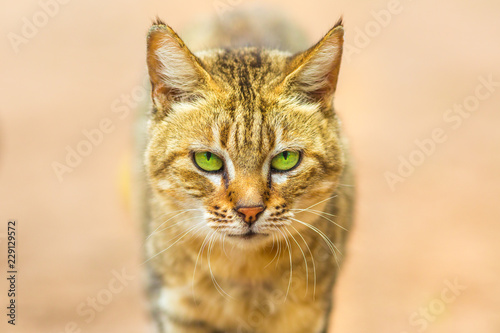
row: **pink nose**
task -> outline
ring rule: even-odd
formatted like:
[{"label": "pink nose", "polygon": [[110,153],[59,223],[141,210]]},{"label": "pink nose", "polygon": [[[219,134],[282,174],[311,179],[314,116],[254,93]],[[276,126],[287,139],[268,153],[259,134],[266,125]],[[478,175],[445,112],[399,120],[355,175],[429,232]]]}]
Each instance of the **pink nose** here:
[{"label": "pink nose", "polygon": [[264,206],[256,206],[252,207],[241,207],[237,209],[237,212],[243,217],[245,222],[250,225],[254,223],[257,219],[259,214],[264,210]]}]

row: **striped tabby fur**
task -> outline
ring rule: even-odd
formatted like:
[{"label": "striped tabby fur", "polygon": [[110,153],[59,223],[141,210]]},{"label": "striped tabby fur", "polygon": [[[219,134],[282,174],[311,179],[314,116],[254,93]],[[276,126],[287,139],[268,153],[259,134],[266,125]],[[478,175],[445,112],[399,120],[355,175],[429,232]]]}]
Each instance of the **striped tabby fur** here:
[{"label": "striped tabby fur", "polygon": [[[342,51],[343,29],[340,21],[316,44],[305,51],[297,52],[299,37],[297,29],[282,19],[267,14],[260,18],[254,14],[238,14],[238,24],[223,27],[219,20],[192,32],[192,36],[204,36],[211,49],[192,52],[171,28],[158,19],[148,33],[147,59],[152,88],[153,109],[149,120],[145,167],[149,189],[146,201],[147,257],[151,272],[151,295],[155,317],[161,332],[176,333],[254,332],[263,333],[326,332],[332,306],[332,290],[352,217],[353,183],[347,149],[333,105]],[[218,173],[206,172],[195,166],[193,153],[208,150],[224,161],[224,168]],[[282,151],[301,152],[298,166],[284,173],[270,168],[271,159]],[[238,210],[242,206],[264,209],[251,225]],[[274,27],[266,30],[269,38],[256,36],[256,27]],[[280,39],[285,42],[275,48],[269,43]],[[237,46],[229,48],[231,41]]]}]

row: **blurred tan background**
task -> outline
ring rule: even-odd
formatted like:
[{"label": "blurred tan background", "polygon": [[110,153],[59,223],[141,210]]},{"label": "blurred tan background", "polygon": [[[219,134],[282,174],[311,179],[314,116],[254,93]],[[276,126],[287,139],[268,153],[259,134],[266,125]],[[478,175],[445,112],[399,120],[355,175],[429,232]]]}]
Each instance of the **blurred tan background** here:
[{"label": "blurred tan background", "polygon": [[[356,226],[351,232],[349,254],[336,289],[336,303],[332,331],[336,333],[500,332],[500,2],[489,0],[467,1],[463,0],[291,1],[267,1],[304,27],[314,42],[343,15],[345,20],[346,48],[335,102],[352,144],[357,167],[359,195]],[[1,1],[0,80],[0,268],[1,332],[152,332],[140,278],[141,234],[122,195],[120,178],[131,150],[134,106],[144,100],[145,56],[145,34],[154,16],[159,15],[178,31],[202,15],[220,15],[244,5],[255,4],[256,0],[122,1],[30,0],[21,2]],[[7,325],[6,241],[7,219],[18,220],[17,326]],[[87,156],[70,157],[71,167],[62,168],[71,149],[84,151]],[[85,144],[86,134],[94,133],[92,145]]]}]

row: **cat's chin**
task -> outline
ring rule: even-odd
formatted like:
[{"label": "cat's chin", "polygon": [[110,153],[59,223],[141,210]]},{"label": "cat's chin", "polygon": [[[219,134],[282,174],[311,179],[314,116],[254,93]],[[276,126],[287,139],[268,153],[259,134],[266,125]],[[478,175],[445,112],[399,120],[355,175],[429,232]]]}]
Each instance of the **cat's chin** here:
[{"label": "cat's chin", "polygon": [[237,247],[239,247],[247,249],[252,248],[256,249],[266,245],[268,242],[272,242],[272,237],[270,237],[270,234],[262,233],[258,233],[253,231],[249,231],[241,234],[227,234],[226,241]]},{"label": "cat's chin", "polygon": [[258,233],[251,230],[247,232],[242,234],[228,234],[228,237],[237,238],[245,240],[255,239],[258,238],[270,236],[268,235],[270,234]]}]

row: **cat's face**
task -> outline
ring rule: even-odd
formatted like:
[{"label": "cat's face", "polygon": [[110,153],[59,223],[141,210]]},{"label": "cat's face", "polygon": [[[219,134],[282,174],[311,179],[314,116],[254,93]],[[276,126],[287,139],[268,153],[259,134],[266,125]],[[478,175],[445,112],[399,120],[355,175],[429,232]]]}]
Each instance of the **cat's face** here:
[{"label": "cat's face", "polygon": [[294,56],[281,52],[252,49],[212,51],[201,53],[196,57],[187,50],[180,39],[167,26],[155,25],[149,35],[148,62],[153,89],[152,95],[155,110],[150,123],[150,140],[147,151],[146,163],[151,185],[159,202],[178,209],[193,209],[191,216],[197,216],[185,225],[199,225],[200,230],[219,233],[225,240],[241,244],[263,244],[277,237],[288,237],[288,233],[305,228],[295,219],[299,209],[306,208],[330,196],[334,190],[343,167],[343,156],[339,140],[337,119],[332,110],[331,99],[337,79],[341,48],[341,27],[333,30],[318,44],[304,53]]}]

